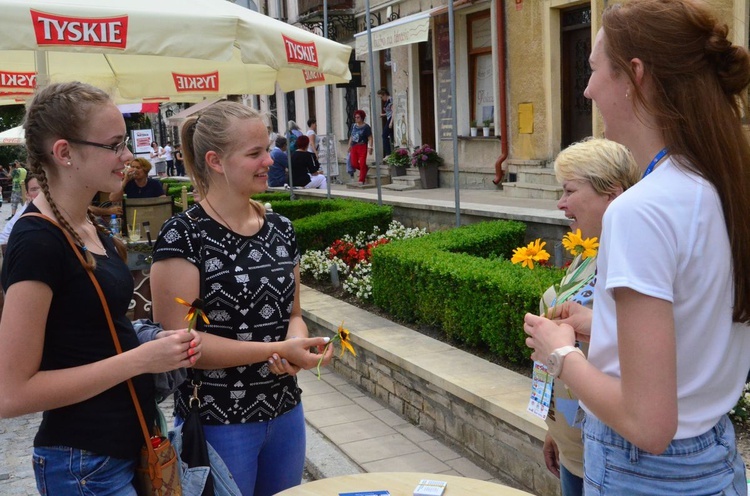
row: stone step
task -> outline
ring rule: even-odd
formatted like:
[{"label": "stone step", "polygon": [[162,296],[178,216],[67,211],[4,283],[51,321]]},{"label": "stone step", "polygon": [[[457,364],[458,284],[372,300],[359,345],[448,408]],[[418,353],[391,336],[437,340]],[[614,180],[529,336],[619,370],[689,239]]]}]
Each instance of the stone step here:
[{"label": "stone step", "polygon": [[525,198],[551,200],[559,200],[562,195],[563,190],[561,186],[554,186],[521,182],[503,182],[503,195],[512,198]]},{"label": "stone step", "polygon": [[390,176],[391,184],[383,187],[386,189],[397,191],[404,191],[417,189],[421,189],[421,181],[419,171],[417,168],[408,167],[406,170],[406,174],[402,176]]},{"label": "stone step", "polygon": [[551,168],[529,168],[529,166],[525,166],[524,168],[520,169],[516,172],[518,182],[554,186],[559,186],[554,170]]},{"label": "stone step", "polygon": [[388,185],[383,186],[384,189],[395,191],[405,191],[412,190],[421,189],[421,184],[418,183],[414,184],[397,183],[393,183]]}]

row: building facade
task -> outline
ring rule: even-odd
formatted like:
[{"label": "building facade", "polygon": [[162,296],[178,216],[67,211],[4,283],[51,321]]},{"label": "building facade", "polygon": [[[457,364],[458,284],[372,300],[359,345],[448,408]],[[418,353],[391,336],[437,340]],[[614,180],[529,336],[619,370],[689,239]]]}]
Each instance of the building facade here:
[{"label": "building facade", "polygon": [[[353,73],[359,73],[356,83],[346,88],[317,87],[258,98],[258,106],[276,116],[275,129],[283,133],[289,120],[295,120],[304,131],[307,118],[316,117],[320,136],[330,129],[338,144],[338,160],[343,163],[354,109],[364,109],[376,134],[375,145],[380,147],[379,131],[385,121],[372,112],[371,92],[386,87],[393,99],[395,145],[410,148],[424,144],[434,145],[445,160],[440,187],[453,185],[453,133],[457,134],[458,158],[461,188],[495,189],[496,163],[502,161],[506,182],[514,176],[517,168],[526,165],[548,166],[562,148],[589,135],[601,136],[602,126],[594,105],[582,96],[589,76],[588,58],[606,0],[454,0],[453,28],[451,32],[447,0],[371,0],[370,21],[373,50],[370,61],[364,0],[329,0],[328,5],[329,37],[354,47]],[[323,34],[323,4],[317,0],[271,0],[260,6],[269,15]],[[750,0],[706,0],[729,26],[732,41],[748,46]],[[489,137],[471,135],[474,122],[478,128],[489,127]],[[451,101],[451,77],[456,78],[456,102]],[[450,49],[455,46],[455,74],[450,67]],[[326,92],[330,93],[330,121],[326,111]],[[375,99],[375,114],[381,113],[380,100]],[[453,111],[458,124],[453,128]]]}]

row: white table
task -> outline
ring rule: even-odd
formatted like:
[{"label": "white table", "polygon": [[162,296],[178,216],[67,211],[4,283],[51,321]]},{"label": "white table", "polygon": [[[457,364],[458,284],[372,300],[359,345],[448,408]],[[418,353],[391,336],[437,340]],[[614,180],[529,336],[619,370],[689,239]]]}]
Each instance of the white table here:
[{"label": "white table", "polygon": [[338,496],[339,493],[361,491],[388,490],[392,496],[412,496],[415,489],[421,479],[428,479],[448,482],[443,496],[528,496],[530,493],[494,483],[469,478],[437,474],[410,472],[390,472],[380,473],[374,472],[323,479],[308,483],[280,492],[275,496]]}]

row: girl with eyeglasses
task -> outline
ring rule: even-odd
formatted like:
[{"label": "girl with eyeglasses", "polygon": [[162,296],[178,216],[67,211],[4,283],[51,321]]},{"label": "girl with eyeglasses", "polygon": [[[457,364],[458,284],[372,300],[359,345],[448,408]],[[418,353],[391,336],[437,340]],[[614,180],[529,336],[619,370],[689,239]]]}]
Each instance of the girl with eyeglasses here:
[{"label": "girl with eyeglasses", "polygon": [[[0,362],[0,416],[7,418],[43,410],[43,419],[34,441],[33,465],[40,494],[136,495],[132,482],[136,462],[144,442],[136,410],[125,380],[131,379],[148,423],[155,417],[154,374],[193,365],[201,353],[201,338],[194,332],[162,331],[156,339],[141,345],[126,313],[133,294],[133,279],[124,260],[124,245],[100,225],[88,206],[95,191],[116,191],[120,187],[126,163],[133,158],[127,147],[125,123],[120,112],[105,92],[80,82],[52,84],[38,91],[28,107],[24,122],[28,162],[41,190],[26,211],[48,217],[22,216],[13,228],[0,276],[5,297],[0,333],[4,357]],[[103,292],[123,351],[118,355],[100,299],[87,271],[92,271]],[[65,237],[65,232],[73,238],[76,250],[84,257],[84,267]]]}]

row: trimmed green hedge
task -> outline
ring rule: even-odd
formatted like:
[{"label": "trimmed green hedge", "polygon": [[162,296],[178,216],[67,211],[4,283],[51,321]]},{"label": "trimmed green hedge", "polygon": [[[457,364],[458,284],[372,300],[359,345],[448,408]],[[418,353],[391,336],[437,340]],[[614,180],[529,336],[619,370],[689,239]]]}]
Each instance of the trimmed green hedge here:
[{"label": "trimmed green hedge", "polygon": [[272,201],[272,207],[275,212],[288,218],[292,221],[295,231],[298,244],[302,253],[311,250],[323,250],[330,246],[333,242],[346,234],[354,236],[361,231],[372,232],[376,225],[384,231],[392,220],[392,208],[388,206],[379,206],[367,203],[348,200],[286,200],[284,201]]},{"label": "trimmed green hedge", "polygon": [[311,250],[322,250],[328,248],[332,243],[346,234],[356,236],[360,231],[371,232],[376,225],[384,231],[392,220],[392,206],[379,206],[368,203],[349,200],[334,199],[306,200],[289,200],[289,193],[280,192],[276,193],[265,193],[252,196],[252,199],[262,203],[271,202],[273,211],[290,219],[294,227],[299,248],[302,253]]},{"label": "trimmed green hedge", "polygon": [[526,312],[538,313],[539,297],[546,288],[559,281],[563,273],[560,269],[548,268],[529,269],[513,264],[509,261],[513,249],[524,244],[525,224],[512,221],[493,221],[433,233],[425,237],[389,243],[373,250],[372,267],[373,302],[398,318],[435,326],[443,330],[447,336],[474,346],[487,346],[492,353],[517,363],[529,359],[530,351],[525,345],[525,335],[522,328],[523,317]]}]

